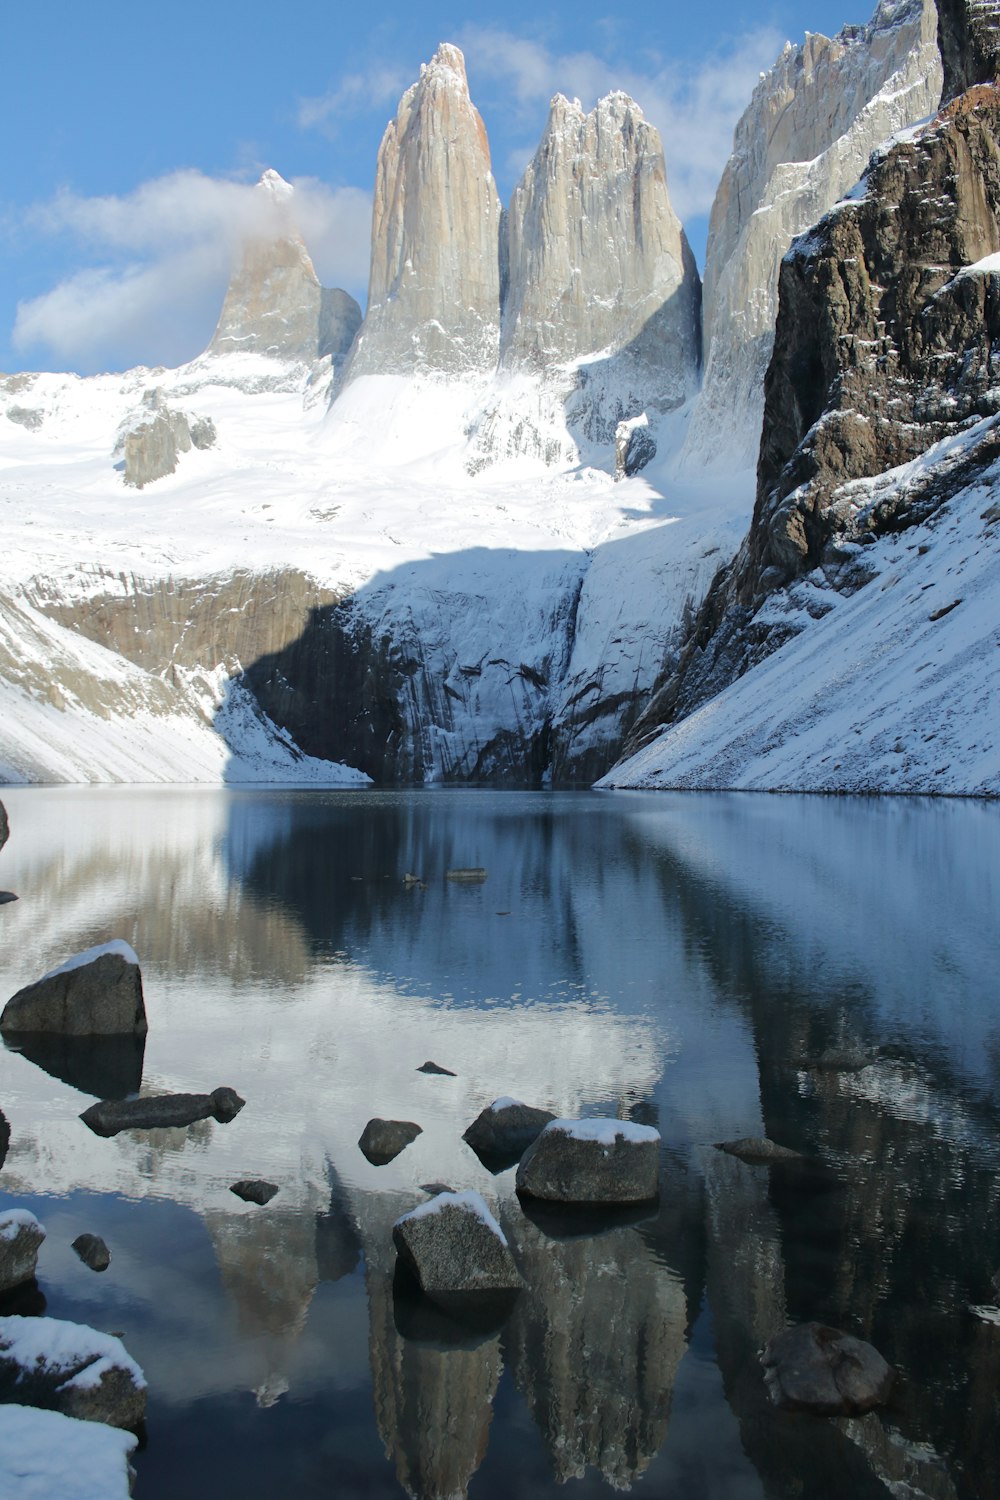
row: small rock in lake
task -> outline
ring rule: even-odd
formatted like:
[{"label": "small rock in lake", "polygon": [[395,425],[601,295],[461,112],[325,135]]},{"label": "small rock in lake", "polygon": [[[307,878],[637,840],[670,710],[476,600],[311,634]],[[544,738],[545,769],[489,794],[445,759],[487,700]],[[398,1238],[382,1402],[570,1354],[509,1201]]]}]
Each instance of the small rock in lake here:
[{"label": "small rock in lake", "polygon": [[145,1129],[182,1127],[202,1119],[213,1118],[220,1123],[230,1123],[246,1102],[229,1086],[221,1086],[209,1094],[176,1094],[119,1100],[103,1100],[89,1107],[79,1118],[98,1135],[109,1137],[127,1129]]},{"label": "small rock in lake", "polygon": [[266,1205],[279,1191],[279,1186],[262,1179],[244,1179],[231,1184],[230,1191],[246,1202],[251,1202],[260,1206]]},{"label": "small rock in lake", "polygon": [[15,893],[7,891],[0,891],[0,905],[9,904],[15,902],[19,899]]},{"label": "small rock in lake", "polygon": [[411,873],[405,873],[403,877],[403,885],[409,887],[423,886],[424,884],[422,877]]},{"label": "small rock in lake", "polygon": [[471,867],[467,868],[457,868],[446,871],[446,879],[457,882],[466,883],[483,883],[487,878],[487,869],[480,867]]},{"label": "small rock in lake", "polygon": [[19,990],[7,1003],[0,1018],[0,1029],[6,1036],[24,1032],[85,1036],[89,1035],[146,1034],[147,1025],[138,957],[127,943],[117,939],[78,954],[37,981]]},{"label": "small rock in lake", "polygon": [[53,1409],[67,1416],[135,1431],[145,1416],[147,1388],[143,1372],[116,1338],[80,1324],[44,1317],[13,1316],[0,1318],[0,1402],[15,1399],[21,1404]]},{"label": "small rock in lake", "polygon": [[9,819],[4,804],[0,801],[0,850],[6,843],[9,836]]},{"label": "small rock in lake", "polygon": [[471,1190],[458,1193],[443,1192],[397,1220],[393,1227],[393,1240],[399,1256],[416,1279],[424,1294],[450,1311],[460,1310],[464,1301],[485,1295],[512,1294],[524,1286],[503,1233],[480,1193]]},{"label": "small rock in lake", "polygon": [[804,1160],[802,1153],[782,1146],[765,1138],[746,1137],[724,1142],[715,1143],[715,1148],[750,1164],[767,1164],[773,1162],[787,1162]]},{"label": "small rock in lake", "polygon": [[435,1075],[453,1077],[458,1076],[455,1072],[439,1065],[433,1061],[428,1060],[417,1069],[420,1073]]},{"label": "small rock in lake", "polygon": [[23,1209],[13,1209],[0,1214],[0,1294],[29,1281],[35,1276],[38,1250],[47,1235],[45,1229],[30,1211]]},{"label": "small rock in lake", "polygon": [[520,1101],[504,1097],[496,1100],[481,1112],[463,1134],[463,1138],[485,1165],[503,1167],[511,1165],[521,1157],[555,1115],[549,1111],[530,1106]]},{"label": "small rock in lake", "polygon": [[812,1322],[787,1329],[770,1340],[761,1355],[766,1388],[773,1403],[782,1409],[805,1410],[821,1415],[848,1415],[865,1412],[885,1402],[891,1390],[895,1372],[873,1346],[848,1334],[817,1322]]},{"label": "small rock in lake", "polygon": [[547,1124],[522,1158],[516,1176],[516,1191],[528,1197],[566,1204],[613,1204],[645,1202],[657,1197],[661,1136],[654,1128],[616,1119],[595,1118],[578,1120],[558,1119]]},{"label": "small rock in lake", "polygon": [[95,1272],[102,1272],[110,1266],[111,1254],[105,1242],[101,1237],[89,1233],[85,1233],[78,1236],[72,1243],[72,1247],[82,1262]]},{"label": "small rock in lake", "polygon": [[10,1126],[2,1110],[0,1110],[0,1168],[2,1168],[8,1151],[10,1140]]},{"label": "small rock in lake", "polygon": [[450,1185],[439,1182],[419,1184],[421,1191],[433,1196],[442,1193],[449,1193],[454,1191]]},{"label": "small rock in lake", "polygon": [[410,1121],[386,1120],[376,1117],[367,1123],[358,1142],[359,1147],[371,1164],[378,1166],[388,1164],[406,1148],[422,1131],[422,1127]]}]

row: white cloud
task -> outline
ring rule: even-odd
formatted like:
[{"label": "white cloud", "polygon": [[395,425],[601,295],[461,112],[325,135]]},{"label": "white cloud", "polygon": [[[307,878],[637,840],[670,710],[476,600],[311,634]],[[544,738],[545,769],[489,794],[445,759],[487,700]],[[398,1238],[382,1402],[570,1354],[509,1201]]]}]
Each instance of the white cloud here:
[{"label": "white cloud", "polygon": [[[121,368],[134,363],[174,365],[197,354],[210,339],[232,265],[247,237],[273,235],[285,228],[287,211],[279,199],[250,185],[207,176],[195,171],[179,171],[143,184],[124,196],[86,197],[66,191],[30,210],[26,220],[36,232],[53,237],[72,236],[100,263],[79,271],[42,296],[19,304],[12,342],[21,352],[40,347],[80,368]],[[363,297],[368,273],[371,197],[357,188],[332,189],[312,178],[296,180],[291,212],[311,254],[322,284],[342,286]]]},{"label": "white cloud", "polygon": [[503,85],[506,103],[514,102],[521,118],[559,92],[578,98],[589,108],[602,95],[617,89],[630,93],[662,135],[673,204],[682,219],[708,212],[731,148],[734,127],[749,102],[760,73],[771,67],[783,44],[783,38],[774,28],[764,27],[723,43],[693,70],[645,52],[646,67],[640,68],[603,58],[590,51],[560,52],[495,26],[469,25],[458,35],[489,127],[489,101],[485,94],[491,84]]},{"label": "white cloud", "polygon": [[299,126],[304,129],[319,129],[329,135],[334,135],[345,120],[363,111],[386,107],[394,110],[400,95],[415,80],[401,67],[380,62],[372,64],[366,71],[346,75],[335,88],[321,96],[299,99],[297,117]]}]

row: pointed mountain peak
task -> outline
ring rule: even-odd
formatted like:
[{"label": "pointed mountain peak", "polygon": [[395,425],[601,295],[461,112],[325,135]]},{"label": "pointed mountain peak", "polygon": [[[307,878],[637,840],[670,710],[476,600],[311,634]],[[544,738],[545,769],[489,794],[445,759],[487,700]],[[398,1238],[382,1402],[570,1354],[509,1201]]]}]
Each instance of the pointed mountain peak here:
[{"label": "pointed mountain peak", "polygon": [[422,79],[434,73],[447,73],[455,75],[459,80],[464,90],[468,93],[468,84],[464,54],[458,47],[450,43],[443,42],[439,45],[429,63],[421,66],[420,75]]}]

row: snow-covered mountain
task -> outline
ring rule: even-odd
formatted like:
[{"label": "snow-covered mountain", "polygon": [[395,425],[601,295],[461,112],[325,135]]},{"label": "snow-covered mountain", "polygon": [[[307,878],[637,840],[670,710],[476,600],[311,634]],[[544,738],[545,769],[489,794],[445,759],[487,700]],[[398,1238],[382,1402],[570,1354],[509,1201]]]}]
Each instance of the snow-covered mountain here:
[{"label": "snow-covered mountain", "polygon": [[[993,439],[965,429],[995,413],[992,253],[1000,250],[996,219],[965,204],[994,201],[986,135],[970,155],[976,109],[965,92],[930,131],[903,133],[888,162],[938,140],[933,170],[873,197],[890,204],[877,230],[800,240],[784,269],[754,527],[733,565],[755,494],[742,432],[757,423],[774,326],[777,270],[791,235],[850,189],[828,225],[864,224],[872,188],[852,188],[869,149],[936,106],[946,56],[945,93],[991,76],[997,4],[943,5],[940,22],[930,0],[883,0],[869,26],[786,50],[753,95],[716,205],[706,282],[707,372],[699,395],[699,278],[669,198],[659,137],[627,95],[612,94],[589,112],[557,95],[539,149],[501,214],[483,123],[469,96],[462,53],[445,43],[403,97],[377,162],[369,310],[320,285],[295,222],[293,192],[274,171],[261,179],[264,230],[243,249],[210,348],[188,366],[97,377],[28,374],[0,377],[0,621],[0,775],[11,780],[456,780],[581,785],[605,773],[621,752],[698,707],[793,632],[844,655],[859,620],[836,601],[881,568],[891,521],[917,485],[942,497],[934,527],[961,523],[956,543],[989,615],[989,584],[973,555],[975,517],[960,495],[990,470],[958,456]],[[712,756],[713,775],[761,786],[779,772],[746,730],[747,699],[710,709],[741,755]],[[953,710],[884,679],[875,697],[884,723]],[[946,786],[990,789],[994,771],[962,753]],[[951,235],[921,212],[951,192],[965,230]],[[877,759],[849,784],[895,785],[896,764]],[[781,784],[818,784],[817,775],[783,756]],[[816,563],[833,570],[836,599],[815,603]],[[943,788],[928,781],[927,751],[900,785]],[[820,737],[832,754],[843,735],[831,716]],[[913,636],[912,620],[885,618],[885,632]],[[871,546],[867,571],[849,562],[856,546]],[[788,568],[781,535],[808,563]],[[729,449],[729,471],[708,462]],[[958,567],[950,542],[941,566]]]}]

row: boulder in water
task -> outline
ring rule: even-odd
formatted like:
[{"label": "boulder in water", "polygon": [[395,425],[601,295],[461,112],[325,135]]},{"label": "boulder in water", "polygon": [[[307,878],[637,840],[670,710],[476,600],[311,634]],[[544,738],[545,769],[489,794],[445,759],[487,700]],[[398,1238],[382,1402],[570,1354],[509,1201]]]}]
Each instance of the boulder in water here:
[{"label": "boulder in water", "polygon": [[138,957],[128,944],[120,939],[78,953],[39,980],[21,989],[8,1001],[0,1018],[0,1030],[6,1035],[27,1032],[82,1036],[90,1035],[145,1034],[147,1027]]}]

